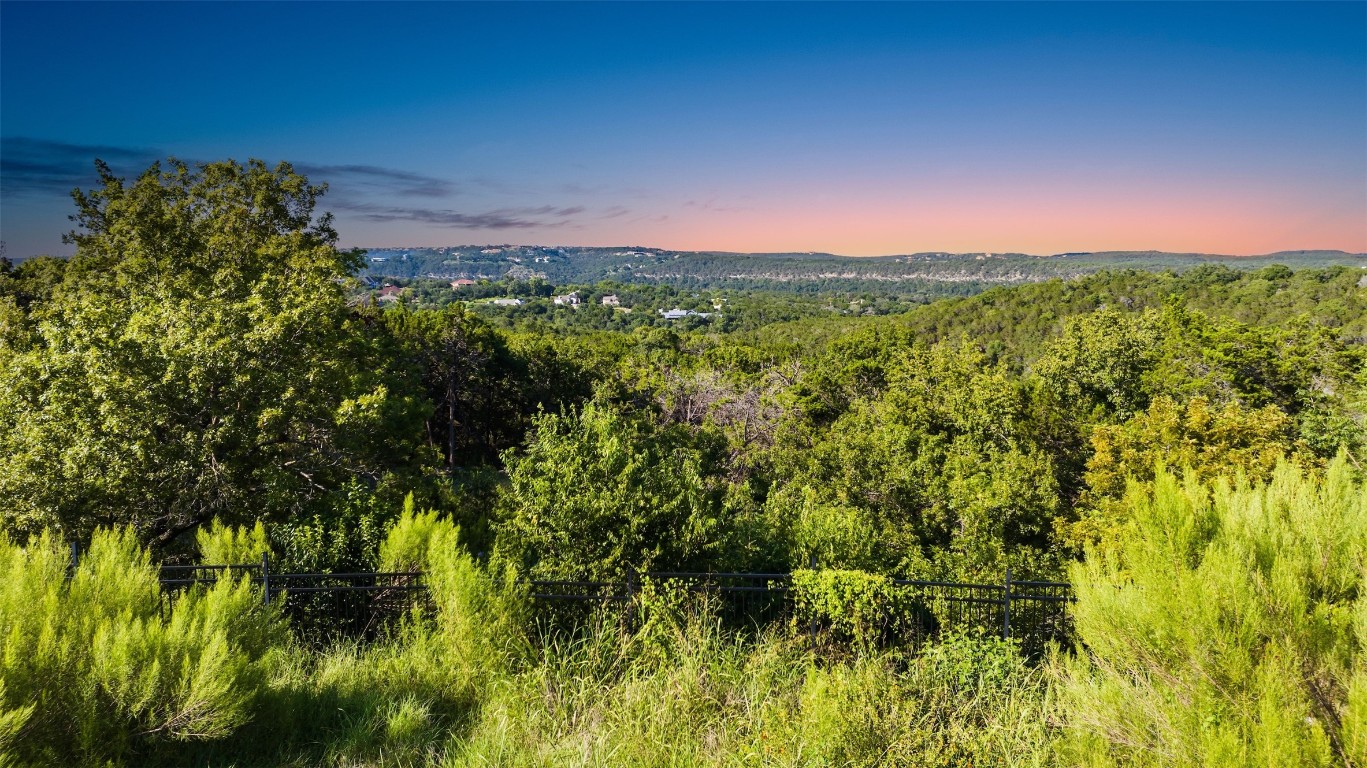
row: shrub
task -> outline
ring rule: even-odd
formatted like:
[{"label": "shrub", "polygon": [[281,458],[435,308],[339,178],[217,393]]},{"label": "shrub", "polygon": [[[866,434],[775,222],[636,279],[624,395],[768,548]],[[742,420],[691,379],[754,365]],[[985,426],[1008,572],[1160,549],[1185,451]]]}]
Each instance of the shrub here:
[{"label": "shrub", "polygon": [[1075,617],[1079,656],[1060,660],[1062,713],[1071,735],[1065,751],[1070,762],[1085,765],[1361,765],[1367,758],[1363,739],[1367,699],[1367,487],[1353,479],[1342,455],[1321,478],[1282,464],[1266,484],[1203,482],[1190,473],[1185,482],[1160,469],[1152,487],[1132,485],[1126,499],[1129,515],[1114,552],[1097,551],[1071,571],[1077,594]]},{"label": "shrub", "polygon": [[0,743],[6,730],[18,730],[12,746],[18,759],[40,763],[95,764],[132,754],[166,740],[209,739],[225,735],[250,718],[250,704],[263,680],[265,653],[283,642],[283,628],[275,614],[267,610],[246,579],[227,579],[174,596],[163,595],[147,552],[138,547],[132,529],[100,530],[94,534],[89,550],[69,575],[69,561],[58,541],[46,532],[22,547],[0,534],[0,679]]},{"label": "shrub", "polygon": [[537,416],[525,452],[504,454],[510,481],[503,498],[496,550],[533,575],[543,578],[619,579],[634,571],[707,569],[724,550],[726,481],[714,472],[723,446],[716,436],[681,425],[658,426],[649,418],[614,407],[591,403],[576,413]]},{"label": "shrub", "polygon": [[226,526],[216,519],[208,527],[200,528],[196,533],[196,543],[200,553],[200,561],[207,565],[231,565],[260,563],[263,555],[270,555],[271,549],[264,527],[259,520],[252,528]]},{"label": "shrub", "polygon": [[795,627],[815,625],[840,640],[854,642],[857,647],[867,650],[881,642],[903,636],[918,621],[927,619],[921,606],[917,605],[907,590],[899,588],[888,576],[860,571],[842,570],[799,570],[792,574]]},{"label": "shrub", "polygon": [[460,529],[454,523],[432,511],[416,512],[410,496],[402,513],[380,548],[382,566],[388,569],[419,569],[424,571],[434,607],[435,634],[420,624],[413,626],[405,639],[415,647],[431,645],[431,651],[447,654],[446,664],[458,667],[467,666],[474,677],[474,670],[503,668],[504,662],[522,651],[527,614],[525,597],[513,571],[494,566],[486,571],[459,543]]}]

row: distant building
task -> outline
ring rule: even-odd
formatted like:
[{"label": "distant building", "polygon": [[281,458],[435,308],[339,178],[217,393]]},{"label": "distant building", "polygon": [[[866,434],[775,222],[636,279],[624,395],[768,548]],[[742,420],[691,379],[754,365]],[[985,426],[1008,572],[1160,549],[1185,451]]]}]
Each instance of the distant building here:
[{"label": "distant building", "polygon": [[553,297],[554,304],[559,305],[575,306],[579,305],[581,301],[576,291],[566,295]]},{"label": "distant building", "polygon": [[386,302],[398,301],[400,297],[401,288],[391,285],[385,285],[379,292],[379,301]]},{"label": "distant building", "polygon": [[658,310],[664,319],[672,321],[681,319],[692,316],[707,318],[713,317],[715,313],[702,313],[691,310],[685,310],[678,308],[670,310]]},{"label": "distant building", "polygon": [[477,284],[475,280],[467,279],[458,279],[451,282],[450,285],[453,290],[468,286],[472,286]]},{"label": "distant building", "polygon": [[501,298],[493,300],[492,304],[499,306],[520,306],[524,304],[523,300],[515,298]]},{"label": "distant building", "polygon": [[607,306],[611,306],[615,307],[620,306],[619,299],[616,294],[603,296],[601,299],[601,304]]}]

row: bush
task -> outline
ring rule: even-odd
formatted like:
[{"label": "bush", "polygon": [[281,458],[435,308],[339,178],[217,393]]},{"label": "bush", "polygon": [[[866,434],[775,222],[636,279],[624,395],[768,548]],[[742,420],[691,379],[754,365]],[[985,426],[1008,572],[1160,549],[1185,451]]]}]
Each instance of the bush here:
[{"label": "bush", "polygon": [[899,590],[888,576],[860,571],[838,570],[803,570],[792,573],[795,628],[814,624],[843,641],[852,641],[859,647],[868,649],[886,637],[898,635],[915,616],[916,608],[904,590]]},{"label": "bush", "polygon": [[525,453],[504,455],[510,481],[503,500],[496,550],[537,578],[619,579],[639,570],[708,570],[724,551],[726,481],[715,473],[723,443],[713,435],[681,425],[660,426],[644,416],[593,402],[576,413],[538,416]]},{"label": "bush", "polygon": [[196,533],[196,542],[200,555],[200,561],[207,565],[239,565],[260,563],[263,556],[270,554],[271,550],[264,527],[258,520],[252,528],[225,526],[216,518],[210,526],[199,529]]},{"label": "bush", "polygon": [[0,744],[6,740],[5,731],[18,732],[11,745],[19,760],[50,764],[94,764],[134,754],[168,740],[212,739],[227,734],[250,718],[252,700],[264,681],[266,653],[284,642],[283,627],[277,615],[267,610],[246,579],[226,579],[173,596],[162,594],[156,570],[130,529],[97,530],[88,551],[68,578],[68,556],[55,538],[45,532],[23,547],[0,535],[0,675]]},{"label": "bush", "polygon": [[1362,765],[1367,756],[1367,487],[1354,479],[1341,455],[1321,478],[1283,464],[1266,484],[1203,483],[1190,473],[1185,482],[1160,469],[1152,487],[1132,485],[1126,500],[1129,516],[1114,552],[1096,552],[1071,572],[1077,595],[1075,617],[1079,656],[1061,659],[1060,701],[1071,736],[1065,750],[1070,762],[1083,765]]}]

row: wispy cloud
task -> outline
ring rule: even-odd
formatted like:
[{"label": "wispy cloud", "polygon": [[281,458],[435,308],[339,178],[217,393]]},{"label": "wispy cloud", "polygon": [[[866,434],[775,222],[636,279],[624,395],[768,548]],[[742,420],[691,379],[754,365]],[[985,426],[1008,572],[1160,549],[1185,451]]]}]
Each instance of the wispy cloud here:
[{"label": "wispy cloud", "polygon": [[[497,180],[482,178],[455,180],[400,169],[364,164],[295,163],[294,168],[315,183],[328,182],[330,191],[323,206],[355,220],[374,222],[404,222],[457,229],[512,230],[546,228],[578,228],[582,219],[611,219],[632,213],[624,206],[611,206],[595,213],[581,205],[488,206],[485,210],[455,210],[438,202],[471,194],[478,198],[489,192],[533,199],[544,194],[533,189],[518,190]],[[53,196],[96,183],[95,159],[105,160],[117,174],[132,176],[167,154],[155,148],[66,143],[25,137],[0,138],[0,190],[6,196]],[[603,190],[572,185],[563,185],[587,197]],[[403,200],[432,200],[428,205],[404,206]],[[479,203],[462,207],[475,208]]]},{"label": "wispy cloud", "polygon": [[323,181],[344,191],[354,188],[393,193],[403,197],[443,198],[457,194],[461,186],[449,180],[402,170],[370,165],[358,165],[354,164],[332,165],[301,164],[295,166],[298,171],[310,177],[311,181]]},{"label": "wispy cloud", "polygon": [[684,203],[684,207],[693,208],[698,210],[720,212],[740,212],[752,210],[747,207],[723,205],[717,203],[714,197],[705,201],[689,200]]},{"label": "wispy cloud", "polygon": [[565,207],[544,206],[529,208],[508,208],[476,213],[472,213],[416,207],[391,206],[368,203],[348,204],[340,206],[361,220],[376,222],[411,222],[457,229],[491,229],[495,230],[564,227],[573,224],[573,217],[586,211],[581,206]]},{"label": "wispy cloud", "polygon": [[96,183],[98,179],[93,162],[97,159],[105,160],[116,173],[138,173],[162,155],[156,149],[98,145],[75,144],[23,137],[2,137],[0,141],[0,194],[7,196],[49,196],[68,192],[75,188]]},{"label": "wispy cloud", "polygon": [[[116,173],[124,175],[136,174],[167,154],[155,148],[69,143],[24,137],[5,137],[0,140],[0,189],[7,195],[48,195],[67,192],[76,187],[93,184],[97,179],[93,164],[96,159],[106,161]],[[393,195],[401,197],[444,198],[460,193],[460,185],[450,180],[403,170],[372,165],[299,163],[294,168],[316,182],[328,182],[338,197]]]}]

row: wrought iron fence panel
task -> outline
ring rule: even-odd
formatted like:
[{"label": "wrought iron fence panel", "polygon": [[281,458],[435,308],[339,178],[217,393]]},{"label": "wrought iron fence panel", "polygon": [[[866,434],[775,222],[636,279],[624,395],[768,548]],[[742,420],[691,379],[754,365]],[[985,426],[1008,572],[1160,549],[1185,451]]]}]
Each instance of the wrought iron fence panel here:
[{"label": "wrought iron fence panel", "polygon": [[396,627],[416,606],[429,603],[430,598],[422,572],[378,572],[374,573],[339,573],[272,574],[270,578],[273,599],[280,601],[284,613],[300,638],[312,643],[325,643],[338,638],[374,640]]},{"label": "wrought iron fence panel", "polygon": [[630,582],[554,580],[533,580],[527,583],[530,597],[534,604],[533,622],[540,635],[565,634],[603,621],[614,622],[629,621],[634,595],[634,585]]},{"label": "wrought iron fence panel", "polygon": [[652,572],[645,574],[645,578],[661,585],[665,589],[681,590],[706,600],[708,606],[724,624],[732,627],[750,629],[786,620],[792,616],[791,575],[775,573],[718,573]]},{"label": "wrought iron fence panel", "polygon": [[[176,594],[200,584],[209,585],[224,577],[247,578],[261,588],[264,602],[277,604],[301,640],[318,645],[340,638],[374,640],[397,626],[417,606],[431,607],[431,597],[421,572],[366,573],[272,573],[265,558],[261,564],[162,566],[163,611],[168,611]],[[628,627],[636,621],[640,593],[646,588],[667,599],[696,598],[729,627],[751,629],[790,621],[795,617],[791,574],[775,573],[651,572],[619,581],[533,580],[525,583],[534,606],[533,621],[542,632],[574,631],[604,620]],[[1074,598],[1067,582],[1012,581],[1008,575],[1001,584],[893,580],[893,601],[873,631],[879,645],[915,645],[946,632],[966,632],[1015,638],[1029,655],[1038,655],[1051,641],[1067,645],[1071,632],[1066,605]],[[818,633],[818,622],[802,629]]]}]

